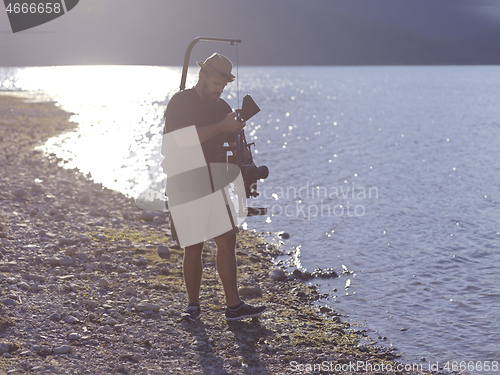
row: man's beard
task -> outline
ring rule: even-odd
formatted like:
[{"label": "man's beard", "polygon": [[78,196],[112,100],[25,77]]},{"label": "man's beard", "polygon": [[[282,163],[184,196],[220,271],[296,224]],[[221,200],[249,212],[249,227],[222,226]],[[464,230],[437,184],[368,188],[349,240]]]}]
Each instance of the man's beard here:
[{"label": "man's beard", "polygon": [[216,103],[218,102],[220,98],[220,94],[215,92],[216,93],[210,93],[208,89],[206,84],[205,83],[202,87],[202,92],[204,100],[211,103]]}]

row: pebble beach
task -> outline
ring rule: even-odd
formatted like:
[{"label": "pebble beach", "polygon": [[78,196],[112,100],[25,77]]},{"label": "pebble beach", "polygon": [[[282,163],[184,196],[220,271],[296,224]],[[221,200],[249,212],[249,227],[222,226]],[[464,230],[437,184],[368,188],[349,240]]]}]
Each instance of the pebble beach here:
[{"label": "pebble beach", "polygon": [[363,328],[347,323],[332,309],[315,307],[314,302],[323,297],[314,285],[314,279],[307,282],[278,268],[273,261],[280,253],[279,249],[254,233],[241,230],[237,241],[238,274],[241,297],[251,303],[267,305],[268,309],[259,319],[228,323],[224,317],[224,296],[215,266],[215,245],[209,240],[204,249],[204,272],[201,295],[202,319],[196,323],[181,321],[180,317],[187,300],[182,279],[182,251],[170,239],[170,230],[165,213],[147,212],[136,207],[134,200],[93,182],[76,170],[64,169],[63,161],[35,149],[49,138],[71,130],[78,125],[68,121],[71,115],[58,108],[55,103],[32,103],[18,96],[0,94],[0,374],[219,374],[380,373],[421,374],[429,372],[406,368],[398,360],[398,351],[378,345],[384,338],[366,337]]}]

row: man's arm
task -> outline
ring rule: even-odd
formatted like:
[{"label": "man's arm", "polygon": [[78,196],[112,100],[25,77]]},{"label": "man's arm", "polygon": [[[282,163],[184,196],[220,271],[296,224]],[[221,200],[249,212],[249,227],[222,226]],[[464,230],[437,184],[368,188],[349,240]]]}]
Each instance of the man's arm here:
[{"label": "man's arm", "polygon": [[197,128],[198,136],[201,143],[206,141],[221,133],[231,133],[241,129],[246,125],[240,122],[235,119],[236,115],[234,112],[231,112],[220,122],[207,126]]}]

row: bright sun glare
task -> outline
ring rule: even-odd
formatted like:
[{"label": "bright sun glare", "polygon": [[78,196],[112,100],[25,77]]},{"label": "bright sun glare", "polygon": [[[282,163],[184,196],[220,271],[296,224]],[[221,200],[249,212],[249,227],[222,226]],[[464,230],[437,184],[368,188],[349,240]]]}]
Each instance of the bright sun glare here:
[{"label": "bright sun glare", "polygon": [[[75,113],[70,120],[78,124],[78,130],[50,139],[42,148],[45,152],[55,153],[57,157],[69,161],[67,167],[77,167],[84,173],[91,171],[94,179],[107,187],[118,190],[132,196],[148,187],[152,170],[155,177],[161,178],[151,160],[155,155],[145,153],[141,145],[146,142],[160,145],[162,117],[169,95],[176,90],[180,75],[179,68],[140,66],[64,66],[60,67],[36,67],[23,69],[18,72],[16,79],[16,86],[24,90],[39,91],[45,99],[57,101],[64,110]],[[156,148],[149,152],[157,152]]]}]

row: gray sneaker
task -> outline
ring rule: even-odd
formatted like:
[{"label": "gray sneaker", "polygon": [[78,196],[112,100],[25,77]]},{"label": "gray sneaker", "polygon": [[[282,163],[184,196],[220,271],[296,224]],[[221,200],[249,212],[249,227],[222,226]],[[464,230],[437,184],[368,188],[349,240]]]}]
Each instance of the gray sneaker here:
[{"label": "gray sneaker", "polygon": [[226,307],[225,314],[227,321],[234,321],[247,318],[251,318],[259,316],[266,310],[266,306],[254,306],[247,304],[243,302],[238,308],[233,310]]},{"label": "gray sneaker", "polygon": [[181,321],[189,321],[193,322],[199,320],[201,315],[201,309],[199,305],[189,305],[186,309],[181,315]]}]

